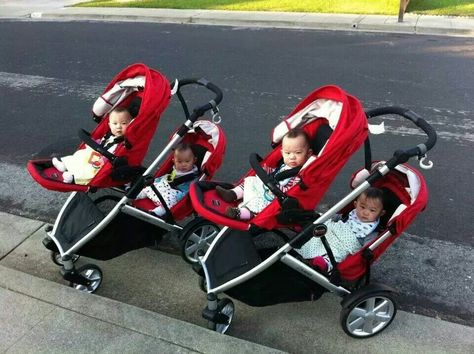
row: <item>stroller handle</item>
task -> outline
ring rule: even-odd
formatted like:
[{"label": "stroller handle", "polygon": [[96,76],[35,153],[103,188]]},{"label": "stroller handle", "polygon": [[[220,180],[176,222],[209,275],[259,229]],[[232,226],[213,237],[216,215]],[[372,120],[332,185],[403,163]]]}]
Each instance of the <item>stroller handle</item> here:
[{"label": "stroller handle", "polygon": [[394,106],[383,107],[370,110],[365,112],[368,119],[382,115],[393,114],[401,116],[413,122],[418,127],[426,133],[427,139],[425,143],[420,144],[415,147],[407,149],[400,149],[395,152],[393,158],[387,162],[388,167],[392,168],[401,163],[407,162],[412,157],[417,156],[421,159],[426,153],[428,151],[432,149],[436,143],[437,139],[437,134],[433,127],[416,113],[408,109]]},{"label": "stroller handle", "polygon": [[[217,86],[211,82],[204,78],[197,79],[195,78],[186,78],[184,79],[177,80],[177,86],[174,87],[181,102],[188,118],[193,122],[203,115],[208,111],[212,109],[212,110],[215,115],[218,111],[217,105],[218,106],[222,100],[223,96],[222,90]],[[215,94],[215,97],[205,104],[201,106],[195,107],[193,110],[193,114],[189,115],[187,111],[187,107],[184,102],[184,101],[180,92],[180,88],[187,85],[198,85],[203,86]]]}]

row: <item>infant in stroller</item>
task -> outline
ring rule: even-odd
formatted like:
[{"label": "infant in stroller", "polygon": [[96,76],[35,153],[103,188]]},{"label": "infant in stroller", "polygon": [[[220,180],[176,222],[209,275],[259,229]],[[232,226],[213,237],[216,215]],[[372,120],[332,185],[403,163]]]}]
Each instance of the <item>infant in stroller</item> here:
[{"label": "infant in stroller", "polygon": [[[366,191],[362,192],[354,202],[354,209],[350,211],[345,221],[338,218],[323,223],[327,229],[325,236],[336,262],[340,263],[347,255],[356,253],[367,241],[367,236],[376,230],[380,221],[380,217],[384,215],[385,211],[383,203],[383,191],[374,187],[370,187]],[[323,271],[331,271],[333,267],[331,260],[321,239],[317,237],[313,237],[299,249],[294,249],[305,259],[309,259],[311,265]]]},{"label": "infant in stroller", "polygon": [[[283,138],[281,151],[283,159],[283,163],[276,168],[272,168],[265,165],[263,167],[268,174],[273,174],[278,182],[278,186],[281,191],[285,192],[300,182],[301,178],[297,175],[297,171],[302,167],[312,154],[312,150],[310,146],[310,139],[307,133],[301,129],[293,129],[286,134]],[[216,192],[224,201],[231,202],[242,199],[244,201],[237,207],[227,207],[225,214],[233,219],[248,220],[268,206],[275,197],[264,183],[257,176],[247,176],[241,184],[231,189],[226,189],[220,186],[216,186]]]},{"label": "infant in stroller", "polygon": [[145,188],[137,195],[136,199],[142,199],[149,198],[157,207],[151,210],[155,215],[162,216],[166,214],[165,204],[169,209],[175,205],[189,193],[189,185],[199,177],[199,170],[196,164],[197,158],[189,144],[185,143],[180,143],[175,148],[173,154],[173,166],[171,172],[162,176],[156,178],[153,184]]},{"label": "infant in stroller", "polygon": [[[86,147],[77,151],[72,155],[66,156],[59,158],[53,157],[52,162],[53,166],[62,174],[63,183],[73,183],[83,185],[87,185],[105,163],[108,159],[87,145]],[[108,125],[110,129],[102,138],[97,141],[103,147],[109,152],[113,154],[119,144],[124,144],[125,140],[124,136],[129,125],[133,118],[128,109],[123,107],[116,107],[110,112]]]}]

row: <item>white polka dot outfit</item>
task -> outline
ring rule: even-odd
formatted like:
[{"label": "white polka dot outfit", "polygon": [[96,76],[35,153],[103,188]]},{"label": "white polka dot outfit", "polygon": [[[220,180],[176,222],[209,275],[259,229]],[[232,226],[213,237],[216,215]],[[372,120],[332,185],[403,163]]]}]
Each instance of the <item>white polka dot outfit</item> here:
[{"label": "white polka dot outfit", "polygon": [[[182,183],[175,187],[171,187],[168,181],[170,175],[174,178],[181,177],[190,174],[197,174],[198,169],[195,165],[192,170],[187,172],[180,172],[173,169],[172,173],[156,178],[153,184],[159,192],[167,204],[168,208],[172,207],[176,204],[188,193],[190,184],[194,181],[189,181]],[[153,212],[161,217],[166,212],[160,200],[151,187],[146,187],[138,194],[137,199],[149,198],[158,207],[153,210]]]},{"label": "white polka dot outfit", "polygon": [[[334,221],[330,220],[325,223],[327,227],[326,239],[334,255],[336,262],[341,262],[348,254],[352,254],[358,251],[364,243],[364,238],[375,230],[379,222],[379,220],[369,223],[365,223],[359,220],[354,209],[349,214],[348,220],[345,222],[341,221]],[[320,256],[324,256],[327,252],[322,242],[319,238],[313,237],[299,249],[295,249],[304,259],[311,259]]]}]

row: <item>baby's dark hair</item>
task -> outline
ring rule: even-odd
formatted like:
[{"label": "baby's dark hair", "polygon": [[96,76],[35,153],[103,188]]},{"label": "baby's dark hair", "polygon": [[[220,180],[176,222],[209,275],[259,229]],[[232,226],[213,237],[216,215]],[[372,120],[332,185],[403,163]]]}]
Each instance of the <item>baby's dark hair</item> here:
[{"label": "baby's dark hair", "polygon": [[133,118],[133,117],[129,109],[125,107],[118,106],[114,108],[111,112],[111,113],[114,112],[118,113],[127,112],[130,116],[130,120],[134,119]]},{"label": "baby's dark hair", "polygon": [[194,150],[193,150],[191,145],[187,143],[181,142],[173,149],[176,152],[182,152],[190,150],[193,154],[194,155],[195,155]]},{"label": "baby's dark hair", "polygon": [[306,131],[300,128],[296,128],[291,130],[283,137],[292,138],[294,138],[303,137],[308,147],[311,147],[311,140],[309,136]]},{"label": "baby's dark hair", "polygon": [[384,195],[382,190],[378,188],[374,187],[369,187],[368,189],[361,193],[361,195],[365,195],[365,197],[369,199],[373,199],[380,200],[380,203],[381,201],[383,207],[384,203]]}]

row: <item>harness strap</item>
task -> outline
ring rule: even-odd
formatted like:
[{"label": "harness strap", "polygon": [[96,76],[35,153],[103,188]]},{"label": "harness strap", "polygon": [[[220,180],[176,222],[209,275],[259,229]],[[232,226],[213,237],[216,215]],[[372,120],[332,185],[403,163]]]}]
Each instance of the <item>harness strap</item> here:
[{"label": "harness strap", "polygon": [[158,190],[153,183],[150,186],[150,187],[160,201],[162,205],[165,210],[165,214],[163,218],[166,221],[175,224],[175,222],[171,212],[166,202],[161,194]]},{"label": "harness strap", "polygon": [[192,173],[188,174],[178,177],[175,178],[170,181],[169,179],[168,181],[170,187],[175,188],[180,185],[187,182],[191,181],[197,178],[200,174],[199,172],[195,172],[197,173]]},{"label": "harness strap", "polygon": [[284,180],[288,178],[296,176],[300,170],[302,166],[298,166],[278,173],[275,173],[273,176],[274,180],[277,182]]}]

